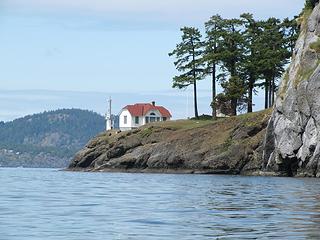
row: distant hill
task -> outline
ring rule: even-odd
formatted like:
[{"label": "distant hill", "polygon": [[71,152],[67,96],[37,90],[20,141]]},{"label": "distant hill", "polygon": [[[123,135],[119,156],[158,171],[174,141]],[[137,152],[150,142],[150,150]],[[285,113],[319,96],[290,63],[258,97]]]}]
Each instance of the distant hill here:
[{"label": "distant hill", "polygon": [[51,111],[32,115],[17,119],[10,122],[0,122],[0,166],[5,167],[66,167],[74,154],[79,150],[93,137],[104,130],[105,124],[104,117],[96,113],[90,111],[75,109],[61,109],[63,110]]}]

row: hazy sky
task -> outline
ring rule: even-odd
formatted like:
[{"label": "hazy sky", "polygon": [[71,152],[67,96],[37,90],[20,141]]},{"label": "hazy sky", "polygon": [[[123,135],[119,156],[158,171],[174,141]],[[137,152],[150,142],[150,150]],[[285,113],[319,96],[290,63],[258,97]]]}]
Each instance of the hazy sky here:
[{"label": "hazy sky", "polygon": [[[23,111],[9,107],[6,111],[0,110],[0,120],[8,120],[27,113],[60,107],[80,106],[78,100],[68,96],[77,91],[86,92],[91,96],[95,95],[91,92],[99,92],[104,96],[112,95],[123,96],[117,100],[119,109],[123,104],[130,103],[125,97],[125,93],[131,93],[130,101],[144,100],[141,96],[141,92],[148,93],[151,97],[144,99],[148,101],[153,98],[159,102],[166,102],[162,93],[167,92],[174,96],[179,90],[171,91],[171,80],[175,70],[171,59],[167,55],[179,40],[179,28],[184,25],[201,27],[210,16],[218,13],[225,17],[237,17],[243,12],[252,12],[258,18],[264,18],[274,16],[281,18],[294,16],[300,12],[305,0],[270,0],[266,1],[256,0],[172,0],[151,1],[147,0],[0,0],[0,91],[8,93],[18,90],[27,93],[38,94],[42,91],[25,91],[34,89],[47,90],[45,95],[50,98],[50,91],[56,90],[52,95],[59,93],[64,97],[69,97],[67,102],[62,102],[57,106],[52,101],[38,100],[33,108],[26,109],[22,107]],[[209,93],[210,81],[201,82],[202,98],[203,102],[200,109],[202,113],[209,112]],[[98,100],[88,97],[88,104],[82,106],[99,112],[105,112],[102,108],[96,106],[104,106]],[[10,97],[8,104],[23,105],[20,98],[4,94],[0,98]],[[177,117],[185,117],[180,112],[186,112],[186,107],[182,109],[176,105],[171,107],[179,114],[172,113]],[[180,92],[176,98],[186,99]],[[258,101],[257,108],[261,107],[261,101]],[[137,98],[133,98],[138,91]]]}]

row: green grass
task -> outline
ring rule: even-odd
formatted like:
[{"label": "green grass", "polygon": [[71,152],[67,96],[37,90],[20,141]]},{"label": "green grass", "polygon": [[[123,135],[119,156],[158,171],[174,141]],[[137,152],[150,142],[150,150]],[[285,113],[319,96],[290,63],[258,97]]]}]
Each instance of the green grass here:
[{"label": "green grass", "polygon": [[145,138],[149,137],[150,136],[155,132],[159,131],[159,129],[167,129],[175,131],[178,130],[189,130],[205,126],[213,123],[215,121],[211,120],[177,120],[175,121],[157,122],[148,124],[142,127],[140,132],[139,133],[140,137]]},{"label": "green grass", "polygon": [[237,116],[233,117],[240,120],[243,125],[248,127],[255,126],[261,123],[264,118],[270,116],[272,111],[271,107],[270,109],[260,111],[251,113],[244,114]]},{"label": "green grass", "polygon": [[205,126],[213,123],[214,122],[216,121],[212,120],[177,120],[175,121],[171,121],[155,123],[151,124],[154,126],[158,126],[161,127],[168,128],[176,130],[185,129],[183,130],[192,129]]},{"label": "green grass", "polygon": [[222,123],[230,124],[230,122],[237,123],[235,122],[242,123],[246,126],[254,126],[257,124],[259,124],[266,115],[270,115],[271,109],[261,111],[239,115],[228,118],[217,118],[216,120],[210,119],[212,120],[180,120],[154,123],[147,125],[142,129],[140,133],[142,137],[150,136],[155,129],[161,128],[165,128],[173,130],[190,130],[194,129],[199,128],[213,124],[224,124]]},{"label": "green grass", "polygon": [[153,132],[153,131],[152,127],[149,127],[144,129],[140,132],[140,136],[143,138],[149,137]]}]

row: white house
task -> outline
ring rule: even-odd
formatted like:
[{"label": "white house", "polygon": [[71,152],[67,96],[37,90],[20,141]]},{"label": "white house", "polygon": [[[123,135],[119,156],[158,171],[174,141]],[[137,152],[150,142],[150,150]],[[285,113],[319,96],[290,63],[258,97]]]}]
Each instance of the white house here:
[{"label": "white house", "polygon": [[165,108],[161,106],[156,106],[155,102],[151,102],[153,103],[141,103],[132,105],[128,105],[122,109],[119,115],[119,127],[121,131],[131,130],[135,128],[137,128],[148,123],[155,122],[165,121],[170,120],[172,116],[170,112]]}]

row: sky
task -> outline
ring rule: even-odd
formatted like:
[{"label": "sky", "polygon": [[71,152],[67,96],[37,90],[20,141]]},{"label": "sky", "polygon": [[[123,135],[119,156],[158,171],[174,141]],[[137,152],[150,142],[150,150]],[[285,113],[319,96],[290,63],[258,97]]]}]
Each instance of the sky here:
[{"label": "sky", "polygon": [[[141,0],[0,0],[0,121],[8,121],[27,114],[60,108],[68,108],[73,107],[92,110],[103,114],[106,110],[106,99],[112,95],[116,114],[124,105],[139,102],[148,102],[154,100],[170,109],[176,119],[192,116],[191,89],[183,92],[171,89],[172,77],[176,74],[172,59],[167,55],[180,40],[180,26],[193,26],[203,29],[203,23],[213,15],[219,14],[225,17],[237,17],[244,12],[250,12],[260,19],[274,16],[279,18],[292,17],[300,12],[305,0],[270,0],[266,1],[250,0],[163,0],[159,1]],[[210,113],[210,80],[204,80],[200,83],[199,100],[200,113]],[[262,95],[256,97],[255,111],[262,108]]]}]

